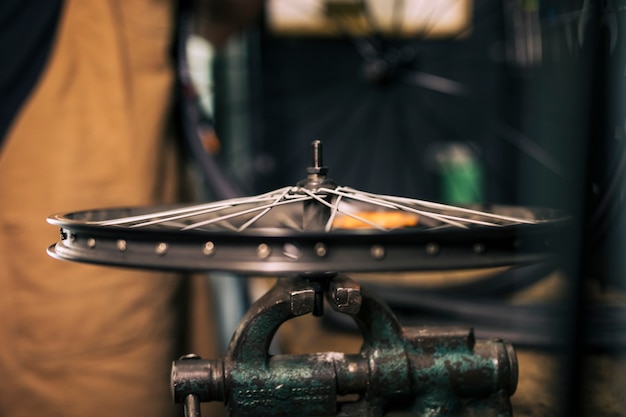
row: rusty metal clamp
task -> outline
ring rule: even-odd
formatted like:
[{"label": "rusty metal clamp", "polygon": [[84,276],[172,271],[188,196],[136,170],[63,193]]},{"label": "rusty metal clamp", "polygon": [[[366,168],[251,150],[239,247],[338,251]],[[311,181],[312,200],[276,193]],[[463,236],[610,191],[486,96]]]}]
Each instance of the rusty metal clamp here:
[{"label": "rusty metal clamp", "polygon": [[[365,416],[370,417],[390,415],[417,416],[512,416],[510,397],[515,391],[518,377],[516,354],[511,345],[498,340],[475,341],[472,328],[404,328],[385,304],[348,277],[338,275],[321,279],[300,276],[281,280],[263,297],[255,303],[242,320],[232,339],[225,357],[217,360],[205,360],[190,355],[173,362],[171,385],[174,402],[186,404],[186,416],[199,416],[199,401],[222,401],[233,417],[290,416]],[[314,312],[319,308],[319,296],[323,293],[334,310],[352,316],[363,333],[363,344],[359,354],[331,352],[301,355],[269,355],[268,350],[274,334],[281,324],[295,317]],[[342,401],[343,396],[351,396],[354,400]]]}]

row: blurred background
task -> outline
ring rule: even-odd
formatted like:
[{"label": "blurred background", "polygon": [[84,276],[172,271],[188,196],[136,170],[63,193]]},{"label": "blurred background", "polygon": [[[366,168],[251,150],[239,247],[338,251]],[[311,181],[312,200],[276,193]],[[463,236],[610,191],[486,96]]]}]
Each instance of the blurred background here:
[{"label": "blurred background", "polygon": [[[548,0],[268,0],[262,21],[218,52],[193,32],[185,47],[191,78],[200,96],[200,106],[206,114],[206,132],[191,136],[207,152],[197,168],[205,198],[219,199],[242,194],[254,194],[297,183],[305,174],[311,140],[322,139],[330,177],[340,184],[376,193],[399,195],[454,204],[482,203],[548,207],[565,210],[574,219],[558,262],[503,270],[361,276],[357,278],[379,290],[405,324],[465,324],[475,326],[477,337],[501,336],[513,342],[519,353],[521,383],[513,399],[516,416],[569,415],[576,411],[591,416],[626,416],[624,276],[624,180],[626,121],[626,0]],[[283,352],[359,349],[359,336],[352,324],[328,314],[322,320],[283,327],[276,343]],[[260,280],[213,280],[229,298],[249,300],[265,288]],[[248,301],[215,304],[221,311],[224,343]],[[224,305],[241,307],[238,311],[226,311]]]}]

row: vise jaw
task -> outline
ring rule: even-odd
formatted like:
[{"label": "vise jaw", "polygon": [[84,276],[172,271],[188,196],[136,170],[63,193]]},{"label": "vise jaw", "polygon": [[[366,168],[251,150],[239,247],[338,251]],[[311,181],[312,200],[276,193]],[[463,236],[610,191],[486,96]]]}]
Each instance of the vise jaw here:
[{"label": "vise jaw", "polygon": [[[452,327],[438,328],[404,328],[386,304],[345,276],[335,275],[321,279],[298,277],[282,279],[249,309],[233,336],[226,354],[222,359],[205,360],[191,354],[173,362],[171,378],[172,395],[176,403],[184,403],[187,417],[199,417],[199,402],[220,401],[227,405],[230,417],[284,417],[296,415],[306,417],[406,417],[410,416],[429,417],[505,417],[512,416],[510,397],[515,391],[518,378],[517,358],[513,346],[500,340],[475,340],[472,329]],[[363,336],[363,344],[358,354],[331,352],[301,355],[269,355],[268,350],[276,330],[287,320],[309,313],[319,314],[322,293],[335,311],[350,315],[355,320]]]}]

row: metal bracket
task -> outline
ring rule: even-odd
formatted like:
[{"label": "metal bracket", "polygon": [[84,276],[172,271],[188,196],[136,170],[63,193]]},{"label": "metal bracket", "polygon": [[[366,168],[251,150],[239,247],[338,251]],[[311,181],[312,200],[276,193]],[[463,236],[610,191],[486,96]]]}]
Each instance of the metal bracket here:
[{"label": "metal bracket", "polygon": [[[515,391],[518,379],[516,354],[512,346],[499,340],[475,341],[472,328],[404,328],[386,304],[350,278],[342,275],[321,276],[315,275],[280,279],[276,285],[250,308],[234,334],[225,357],[217,360],[204,360],[192,355],[173,362],[171,386],[174,402],[186,404],[186,416],[199,416],[199,401],[222,401],[232,417],[293,416],[381,417],[386,416],[483,416],[504,417],[512,415],[510,397]],[[364,342],[359,354],[331,352],[302,355],[269,355],[268,350],[275,333],[281,324],[293,318],[310,313],[321,314],[320,302],[323,295],[332,308],[353,318],[361,330]],[[349,395],[355,398],[352,402],[341,400]]]}]

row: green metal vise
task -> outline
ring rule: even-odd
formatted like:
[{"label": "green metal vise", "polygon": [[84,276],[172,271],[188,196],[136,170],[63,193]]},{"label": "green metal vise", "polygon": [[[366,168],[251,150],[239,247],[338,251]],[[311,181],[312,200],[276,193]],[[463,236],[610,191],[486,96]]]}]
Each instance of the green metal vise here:
[{"label": "green metal vise", "polygon": [[[503,417],[512,415],[510,397],[515,391],[518,378],[516,354],[512,346],[499,340],[475,340],[472,328],[403,328],[387,305],[345,276],[333,275],[329,277],[310,277],[300,276],[281,280],[249,309],[234,334],[225,357],[217,360],[204,360],[192,354],[173,362],[171,384],[174,401],[185,404],[186,417],[199,417],[200,402],[223,401],[232,417],[285,417],[289,416],[324,417],[328,416],[349,417],[415,416],[426,417],[462,416]],[[287,320],[309,313],[321,315],[324,293],[327,301],[336,311],[352,316],[362,332],[363,344],[359,354],[347,354],[334,352],[300,355],[269,355],[269,346],[277,329]]]}]

